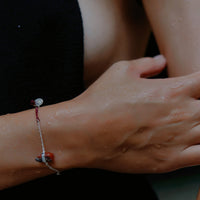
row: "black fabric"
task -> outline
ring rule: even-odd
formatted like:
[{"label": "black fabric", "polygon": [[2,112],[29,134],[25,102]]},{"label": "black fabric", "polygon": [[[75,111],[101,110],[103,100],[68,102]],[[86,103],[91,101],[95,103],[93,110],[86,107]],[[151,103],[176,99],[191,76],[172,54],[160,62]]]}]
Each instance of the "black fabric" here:
[{"label": "black fabric", "polygon": [[15,197],[20,197],[20,199],[27,199],[31,198],[34,199],[41,198],[48,199],[49,197],[59,199],[61,198],[70,200],[77,199],[87,199],[91,200],[100,199],[117,199],[121,198],[123,200],[127,199],[142,200],[156,200],[157,198],[153,192],[150,186],[146,180],[142,175],[124,174],[95,169],[73,169],[65,172],[59,176],[54,175],[46,177],[36,181],[32,181],[10,189],[4,190],[4,192],[0,193],[0,197],[14,197],[11,195],[15,195]]},{"label": "black fabric", "polygon": [[78,95],[83,89],[83,52],[82,25],[80,19],[80,14],[77,9],[77,5],[74,0],[12,0],[1,0],[0,3],[0,89],[1,93],[0,98],[0,114],[12,113],[31,108],[29,103],[32,98],[42,97],[46,105],[51,104],[70,99]]},{"label": "black fabric", "polygon": [[136,2],[137,2],[139,6],[143,7],[143,5],[142,0],[136,0]]},{"label": "black fabric", "polygon": [[[0,98],[0,114],[12,113],[32,108],[29,104],[29,101],[38,97],[42,97],[47,105],[67,100],[77,96],[84,90],[83,81],[83,31],[81,14],[76,0],[0,0],[0,89],[1,93]],[[109,198],[136,199],[143,199],[154,200],[157,198],[143,175],[123,174],[94,169],[72,169],[62,173],[61,177],[54,175],[35,180],[0,192],[0,198],[4,197],[8,199],[12,197],[23,199],[59,198],[74,199],[82,198],[87,199],[95,199],[100,198],[105,199]]]}]

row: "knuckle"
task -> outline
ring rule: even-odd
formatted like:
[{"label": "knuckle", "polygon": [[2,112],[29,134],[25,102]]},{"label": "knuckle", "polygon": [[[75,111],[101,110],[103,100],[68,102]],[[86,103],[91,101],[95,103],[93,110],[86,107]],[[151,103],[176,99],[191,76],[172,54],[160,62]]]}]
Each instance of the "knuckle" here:
[{"label": "knuckle", "polygon": [[122,61],[119,61],[113,64],[112,67],[115,68],[120,68],[125,66],[129,66],[130,64],[130,62],[125,60],[120,60]]},{"label": "knuckle", "polygon": [[190,87],[191,82],[189,82],[183,81],[181,78],[181,80],[173,82],[171,82],[173,83],[169,85],[169,89],[170,91],[171,97],[174,97],[179,96],[185,93],[186,87],[187,89],[189,85]]},{"label": "knuckle", "polygon": [[[179,122],[186,121],[192,118],[193,114],[194,113],[190,113],[184,110],[180,109],[176,109],[174,110],[169,114],[168,118],[171,123],[177,123]],[[174,132],[176,132],[175,130]]]},{"label": "knuckle", "polygon": [[162,100],[168,101],[172,99],[177,95],[176,91],[171,89],[170,85],[169,85],[167,81],[166,83],[164,79],[163,82],[157,82],[157,84],[155,88],[151,90],[154,94],[155,95],[158,97],[161,97]]},{"label": "knuckle", "polygon": [[160,91],[161,97],[161,98],[164,102],[168,102],[174,97],[174,93],[173,95],[170,90],[167,88],[168,89],[165,88],[161,93]]},{"label": "knuckle", "polygon": [[166,94],[163,95],[167,98],[166,99],[173,101],[180,101],[180,97],[181,99],[184,95],[184,88],[175,89],[171,88],[167,88],[169,89],[166,89]]},{"label": "knuckle", "polygon": [[116,72],[120,71],[121,72],[125,70],[129,67],[130,63],[129,61],[125,61],[121,60],[123,61],[119,61],[113,64],[109,69],[110,70]]},{"label": "knuckle", "polygon": [[178,90],[176,90],[172,88],[168,88],[167,94],[166,95],[171,99],[172,99],[180,95],[180,89]]}]

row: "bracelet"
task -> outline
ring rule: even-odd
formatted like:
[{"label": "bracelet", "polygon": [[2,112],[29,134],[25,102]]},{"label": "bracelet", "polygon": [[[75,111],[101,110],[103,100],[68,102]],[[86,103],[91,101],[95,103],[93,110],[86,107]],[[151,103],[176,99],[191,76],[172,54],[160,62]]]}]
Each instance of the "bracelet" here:
[{"label": "bracelet", "polygon": [[38,156],[37,156],[35,160],[38,162],[42,162],[43,163],[51,170],[55,172],[56,172],[57,175],[60,175],[60,171],[56,169],[49,165],[49,163],[54,161],[54,154],[50,152],[46,152],[44,142],[42,133],[41,128],[39,114],[39,108],[43,103],[43,99],[39,98],[38,98],[34,100],[31,100],[31,106],[32,104],[35,108],[35,110],[36,122],[37,126],[40,137],[42,149],[42,153]]}]

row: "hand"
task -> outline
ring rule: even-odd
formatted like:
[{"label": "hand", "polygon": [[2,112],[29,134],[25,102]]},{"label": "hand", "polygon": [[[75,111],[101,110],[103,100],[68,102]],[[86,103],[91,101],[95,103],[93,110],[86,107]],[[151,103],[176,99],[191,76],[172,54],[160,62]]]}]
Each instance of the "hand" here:
[{"label": "hand", "polygon": [[122,61],[117,63],[112,66],[92,85],[78,98],[84,105],[88,111],[89,125],[83,132],[82,136],[85,143],[81,153],[86,157],[90,158],[85,167],[92,167],[121,172],[136,173],[158,173],[172,171],[176,169],[200,164],[200,103],[198,99],[200,96],[200,73],[195,73],[184,77],[160,79],[145,79],[161,72],[167,63],[162,55],[155,58],[146,58],[130,61]]}]

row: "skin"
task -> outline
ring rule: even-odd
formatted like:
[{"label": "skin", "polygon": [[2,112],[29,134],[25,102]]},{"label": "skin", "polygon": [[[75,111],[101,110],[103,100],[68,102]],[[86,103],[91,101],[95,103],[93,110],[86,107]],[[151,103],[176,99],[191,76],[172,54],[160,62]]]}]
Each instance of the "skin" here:
[{"label": "skin", "polygon": [[91,0],[79,0],[80,9],[82,14],[84,31],[84,79],[86,87],[93,83],[101,74],[113,64],[118,61],[123,60],[130,60],[142,57],[144,56],[146,47],[150,33],[150,29],[148,21],[142,8],[138,6],[136,2],[131,0]]},{"label": "skin", "polygon": [[[83,93],[73,100],[49,106],[42,107],[39,113],[46,146],[49,151],[54,153],[56,159],[51,165],[60,170],[65,170],[76,167],[97,168],[120,172],[139,173],[157,173],[170,171],[182,167],[200,164],[199,126],[200,116],[198,108],[200,107],[199,102],[197,99],[200,95],[200,73],[197,73],[183,77],[166,79],[147,79],[145,78],[156,74],[164,69],[166,62],[162,55],[156,58],[146,58],[130,61],[125,61],[119,62],[113,65],[93,84]],[[36,129],[34,109],[25,111],[0,117],[0,150],[1,154],[0,167],[0,188],[2,189],[53,173],[44,165],[34,161],[35,157],[41,152],[40,142],[38,133]]]},{"label": "skin", "polygon": [[[184,75],[199,71],[200,67],[199,52],[200,37],[199,39],[200,32],[199,23],[200,17],[199,12],[200,2],[197,0],[156,0],[143,0],[143,3],[154,33],[161,52],[167,58],[168,64],[168,73],[169,77],[181,76]],[[140,38],[148,38],[141,34],[136,35],[132,34],[133,38],[133,42],[130,42],[133,46],[138,48],[136,41],[140,41]],[[148,27],[146,22],[141,20],[139,24],[143,24],[143,32],[141,31],[140,33],[149,33],[149,29],[144,27]],[[86,67],[89,66],[90,71],[94,71],[91,66],[97,66],[95,65],[85,65]],[[133,23],[128,25],[128,27],[133,27],[138,26]],[[113,5],[109,7],[109,12],[113,13],[112,12]],[[135,11],[132,7],[132,13],[135,13]],[[115,6],[117,3],[120,1],[115,1]],[[91,16],[92,12],[85,12],[90,14]],[[142,16],[145,14],[140,11]],[[113,46],[108,43],[110,48]],[[120,30],[124,30],[124,28],[120,28]],[[134,52],[134,51],[133,48],[131,52]],[[141,42],[139,46],[142,46]],[[101,64],[100,68],[103,68]],[[133,58],[136,54],[134,53]],[[87,24],[91,24],[91,22]]]},{"label": "skin", "polygon": [[[140,173],[158,173],[171,171],[183,167],[196,165],[200,164],[199,149],[199,104],[200,74],[198,73],[182,77],[158,80],[144,79],[161,72],[166,63],[164,57],[150,58],[114,63],[119,60],[140,57],[144,52],[149,33],[141,30],[149,30],[148,25],[141,27],[135,22],[140,31],[132,38],[136,45],[130,45],[132,30],[129,25],[134,21],[126,23],[123,17],[127,10],[119,9],[122,1],[117,1],[116,7],[110,5],[107,11],[112,17],[106,17],[105,20],[112,19],[110,25],[114,23],[116,15],[119,20],[117,26],[111,26],[104,30],[97,21],[88,23],[88,19],[97,19],[94,11],[90,16],[86,10],[99,1],[95,1],[90,5],[83,7],[83,0],[80,3],[83,16],[85,31],[85,82],[87,86],[91,85],[83,94],[70,101],[41,108],[40,115],[45,142],[47,149],[55,154],[55,160],[51,166],[60,170],[65,170],[76,167],[98,168],[121,172]],[[0,167],[0,189],[6,188],[53,173],[44,165],[33,160],[41,151],[40,140],[36,127],[34,115],[34,109],[0,117],[0,150],[1,154]],[[116,46],[115,39],[112,34],[113,29],[116,35],[116,27],[125,31],[117,34],[117,39],[121,39],[120,45]],[[99,27],[106,36],[111,35],[110,37],[99,37],[92,31]],[[105,45],[110,48],[105,50]],[[137,50],[141,44],[141,50]],[[141,32],[145,34],[140,37]],[[144,16],[143,21],[147,21]]]},{"label": "skin", "polygon": [[[143,0],[143,3],[157,41],[160,50],[163,55],[167,58],[168,64],[168,75],[171,77],[186,75],[200,70],[200,61],[199,57],[200,51],[199,45],[200,47],[200,29],[199,25],[200,17],[199,11],[200,5],[200,1],[196,0],[157,0]],[[198,195],[198,199],[200,199],[200,195]]]},{"label": "skin", "polygon": [[[199,148],[197,138],[191,140],[187,137],[198,134],[198,127],[196,130],[195,120],[198,120],[198,113],[195,111],[199,102],[196,100],[189,103],[191,97],[195,98],[199,95],[190,96],[184,100],[186,94],[189,94],[192,87],[186,89],[184,86],[194,84],[193,80],[186,80],[185,77],[180,79],[152,80],[139,78],[154,74],[160,70],[159,67],[152,69],[148,62],[153,62],[148,59],[136,61],[132,64],[124,63],[120,63],[109,69],[106,75],[103,75],[85,94],[96,91],[99,89],[104,89],[100,99],[98,95],[96,99],[93,94],[89,101],[91,105],[95,105],[94,110],[97,108],[95,103],[99,102],[104,111],[100,118],[105,120],[106,127],[104,129],[104,134],[97,132],[99,138],[103,138],[103,140],[98,140],[97,144],[92,141],[93,147],[98,150],[100,141],[107,154],[110,150],[110,156],[106,155],[102,168],[117,171],[133,173],[157,173],[175,170],[181,166],[192,165],[192,160],[198,160],[199,155],[194,156],[190,153],[198,152]],[[117,78],[112,80],[111,85],[106,87],[101,81],[105,82],[111,79],[112,76]],[[190,107],[187,111],[183,111],[186,105]],[[105,134],[108,138],[108,144],[104,139]],[[114,136],[109,138],[114,130]],[[114,85],[121,85],[115,89]],[[129,82],[131,79],[134,78],[134,82]],[[133,92],[139,92],[135,96]],[[147,63],[149,69],[145,68]],[[184,89],[184,94],[180,95]],[[109,115],[114,112],[114,116]],[[97,127],[98,123],[93,123]],[[181,100],[182,104],[178,104]],[[182,164],[187,161],[187,164]],[[148,116],[145,114],[148,112]],[[152,133],[152,127],[154,130]],[[189,144],[193,144],[191,147]],[[138,63],[138,68],[136,67]]]},{"label": "skin", "polygon": [[[139,8],[136,4],[129,1],[126,5],[122,0],[112,1],[97,1],[79,0],[79,3],[83,19],[84,33],[84,78],[86,88],[90,85],[108,68],[115,62],[124,59],[130,59],[140,57],[144,55],[146,45],[150,31],[148,23],[143,10]],[[2,131],[0,135],[1,140],[0,145],[0,153],[8,149],[2,159],[0,173],[0,188],[5,188],[43,176],[47,175],[51,172],[44,166],[33,161],[37,155],[41,153],[40,139],[36,127],[33,109],[28,111],[19,113],[12,115],[1,116],[2,124],[1,122]],[[42,124],[41,124],[46,145],[49,151],[54,152],[55,160],[52,166],[59,169],[65,169],[72,168],[79,165],[76,160],[80,160],[81,156],[77,159],[69,153],[69,149],[74,145],[73,151],[77,152],[79,148],[75,148],[75,146],[85,146],[77,141],[82,141],[79,133],[75,141],[69,139],[67,135],[74,133],[73,126],[77,127],[82,128],[83,124],[87,122],[88,110],[84,109],[82,103],[74,99],[71,101],[41,108],[40,112]],[[58,149],[53,147],[62,143],[64,137],[69,142],[69,148],[60,144]],[[62,123],[65,123],[66,129],[63,136],[61,130],[53,127],[62,127]],[[139,25],[137,21],[130,14],[134,9],[134,15],[144,26]],[[66,148],[68,156],[73,158],[62,159]],[[9,137],[10,133],[15,133],[13,138]],[[63,160],[67,163],[70,163],[70,165],[63,164]],[[49,135],[53,135],[51,141]],[[98,13],[102,14],[100,19]],[[106,20],[108,26],[104,25]],[[29,133],[27,138],[25,132]],[[44,136],[48,133],[48,137]],[[79,120],[80,124],[76,122]],[[26,121],[31,123],[24,123]],[[83,161],[79,161],[81,162],[83,166]],[[130,45],[134,43],[136,45]],[[26,157],[24,154],[26,151]],[[25,143],[28,145],[23,145]],[[13,148],[8,147],[13,146]]]},{"label": "skin", "polygon": [[199,11],[200,5],[200,1],[198,0],[161,0],[143,0],[144,6],[149,20],[154,33],[161,53],[167,58],[168,64],[168,72],[170,77],[186,75],[200,70],[200,61],[199,57],[200,51],[199,45],[200,47],[200,29],[199,25],[200,17]]},{"label": "skin", "polygon": [[[121,0],[113,1],[97,1],[79,0],[79,3],[83,19],[84,33],[84,74],[85,86],[87,87],[100,77],[102,73],[114,63],[120,60],[131,59],[143,56],[144,54],[150,31],[149,25],[143,10],[130,0],[125,3]],[[0,164],[0,189],[5,188],[40,177],[53,173],[47,167],[35,162],[35,157],[41,153],[41,147],[40,140],[36,126],[34,115],[34,110],[27,111],[0,117],[1,130],[0,139],[0,153],[4,152]],[[65,102],[51,106],[43,107],[40,110],[41,124],[45,142],[48,151],[53,152],[55,156],[55,160],[52,164],[53,167],[62,170],[80,166],[87,166],[89,153],[84,153],[84,157],[82,157],[82,150],[85,146],[84,140],[81,134],[85,126],[90,129],[89,117],[91,117],[90,111],[88,107],[76,98],[71,101]],[[98,13],[102,14],[100,19]],[[107,20],[107,26],[104,25]],[[132,15],[132,10],[135,13]]]}]

